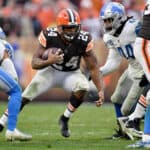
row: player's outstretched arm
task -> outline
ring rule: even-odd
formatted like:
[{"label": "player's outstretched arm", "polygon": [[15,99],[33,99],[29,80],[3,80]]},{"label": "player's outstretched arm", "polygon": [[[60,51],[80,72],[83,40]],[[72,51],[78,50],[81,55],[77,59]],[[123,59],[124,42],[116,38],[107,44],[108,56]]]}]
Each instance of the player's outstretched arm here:
[{"label": "player's outstretched arm", "polygon": [[96,105],[99,106],[101,106],[103,104],[104,98],[103,82],[102,75],[99,71],[98,63],[95,55],[92,50],[88,52],[87,52],[85,56],[84,55],[84,59],[86,63],[90,73],[91,77],[92,80],[97,88],[99,97],[99,99],[100,100],[96,101]]}]

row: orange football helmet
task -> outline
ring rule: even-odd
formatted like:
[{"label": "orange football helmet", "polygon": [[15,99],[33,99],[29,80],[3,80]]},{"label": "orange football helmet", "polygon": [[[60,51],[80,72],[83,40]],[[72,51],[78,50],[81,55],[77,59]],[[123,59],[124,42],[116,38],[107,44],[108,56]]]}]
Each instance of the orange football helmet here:
[{"label": "orange football helmet", "polygon": [[59,12],[56,20],[57,24],[58,31],[62,38],[63,38],[68,41],[72,41],[78,34],[80,31],[81,27],[79,14],[74,10],[70,9],[63,9],[63,10]]}]

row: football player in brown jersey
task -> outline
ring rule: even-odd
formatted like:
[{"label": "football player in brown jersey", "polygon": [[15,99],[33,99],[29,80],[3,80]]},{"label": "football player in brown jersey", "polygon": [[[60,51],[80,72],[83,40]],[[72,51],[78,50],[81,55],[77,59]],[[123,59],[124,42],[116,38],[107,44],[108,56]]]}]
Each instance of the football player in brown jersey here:
[{"label": "football player in brown jersey", "polygon": [[[99,71],[97,60],[93,51],[93,41],[91,35],[87,32],[81,30],[80,18],[77,12],[73,10],[69,9],[64,9],[58,13],[57,20],[56,18],[57,23],[57,27],[49,28],[41,32],[38,39],[39,41],[39,45],[33,56],[32,63],[32,68],[38,70],[38,71],[28,86],[27,86],[22,95],[23,99],[21,109],[26,104],[44,92],[53,87],[59,82],[65,82],[63,77],[70,76],[74,76],[75,78],[74,82],[70,81],[70,89],[72,93],[68,104],[66,109],[59,119],[59,123],[61,128],[61,134],[65,137],[69,137],[70,135],[68,124],[69,119],[75,110],[80,106],[83,101],[85,95],[89,88],[89,84],[86,78],[80,70],[80,61],[82,57],[87,65],[93,81],[97,88],[98,94],[100,99],[96,101],[96,105],[99,106],[103,104],[104,98],[102,80],[101,75]],[[60,49],[62,52],[50,53],[49,52],[48,57],[46,60],[42,58],[45,50],[49,49],[54,47]],[[59,74],[59,78],[56,78],[58,74]]]}]

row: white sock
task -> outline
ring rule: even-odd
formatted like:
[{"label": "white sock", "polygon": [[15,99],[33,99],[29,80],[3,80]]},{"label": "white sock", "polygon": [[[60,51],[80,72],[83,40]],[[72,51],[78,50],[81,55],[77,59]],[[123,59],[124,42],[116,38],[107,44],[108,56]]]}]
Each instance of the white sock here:
[{"label": "white sock", "polygon": [[70,118],[72,116],[73,112],[71,112],[67,107],[64,113],[64,116],[68,118]]},{"label": "white sock", "polygon": [[0,119],[0,125],[1,123],[4,127],[6,125],[8,118],[8,116],[4,113]]},{"label": "white sock", "polygon": [[15,131],[14,130],[12,131],[7,129],[6,132],[10,134],[11,134]]},{"label": "white sock", "polygon": [[136,118],[142,118],[144,116],[146,109],[147,105],[145,97],[142,95],[141,96],[139,100],[133,113],[129,116],[129,120],[132,120]]},{"label": "white sock", "polygon": [[143,142],[150,142],[150,135],[147,134],[143,134],[142,139]]}]

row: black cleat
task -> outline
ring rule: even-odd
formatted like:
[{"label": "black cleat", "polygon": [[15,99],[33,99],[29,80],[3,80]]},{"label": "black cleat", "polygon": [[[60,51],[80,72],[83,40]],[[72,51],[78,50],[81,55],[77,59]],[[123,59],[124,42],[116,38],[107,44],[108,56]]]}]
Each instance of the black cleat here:
[{"label": "black cleat", "polygon": [[112,139],[115,140],[124,139],[129,139],[127,135],[122,132],[122,130],[118,129],[120,130],[115,129],[115,131],[116,133],[112,135],[113,136],[108,139]]},{"label": "black cleat", "polygon": [[142,138],[143,133],[140,129],[140,119],[138,118],[133,119],[135,120],[131,120],[127,121],[126,125],[125,126],[125,133],[132,137],[135,137]]},{"label": "black cleat", "polygon": [[111,138],[112,139],[116,140],[124,137],[124,136],[121,130],[119,129],[120,130],[115,129],[115,132],[117,132],[113,134]]},{"label": "black cleat", "polygon": [[59,124],[61,128],[61,135],[65,137],[69,137],[70,136],[70,132],[68,128],[68,122],[69,118],[66,118],[66,117],[62,115],[59,120]]},{"label": "black cleat", "polygon": [[0,132],[2,132],[4,128],[4,127],[1,123],[0,125]]},{"label": "black cleat", "polygon": [[137,131],[141,131],[140,128],[140,119],[138,118],[133,119],[135,120],[129,120],[126,125],[127,128],[133,128],[137,130]]},{"label": "black cleat", "polygon": [[114,140],[123,139],[121,138],[126,139],[130,139],[128,137],[122,130],[118,119],[117,118],[118,131],[116,128],[115,131],[116,133],[112,135],[113,136],[106,139],[112,139]]}]

